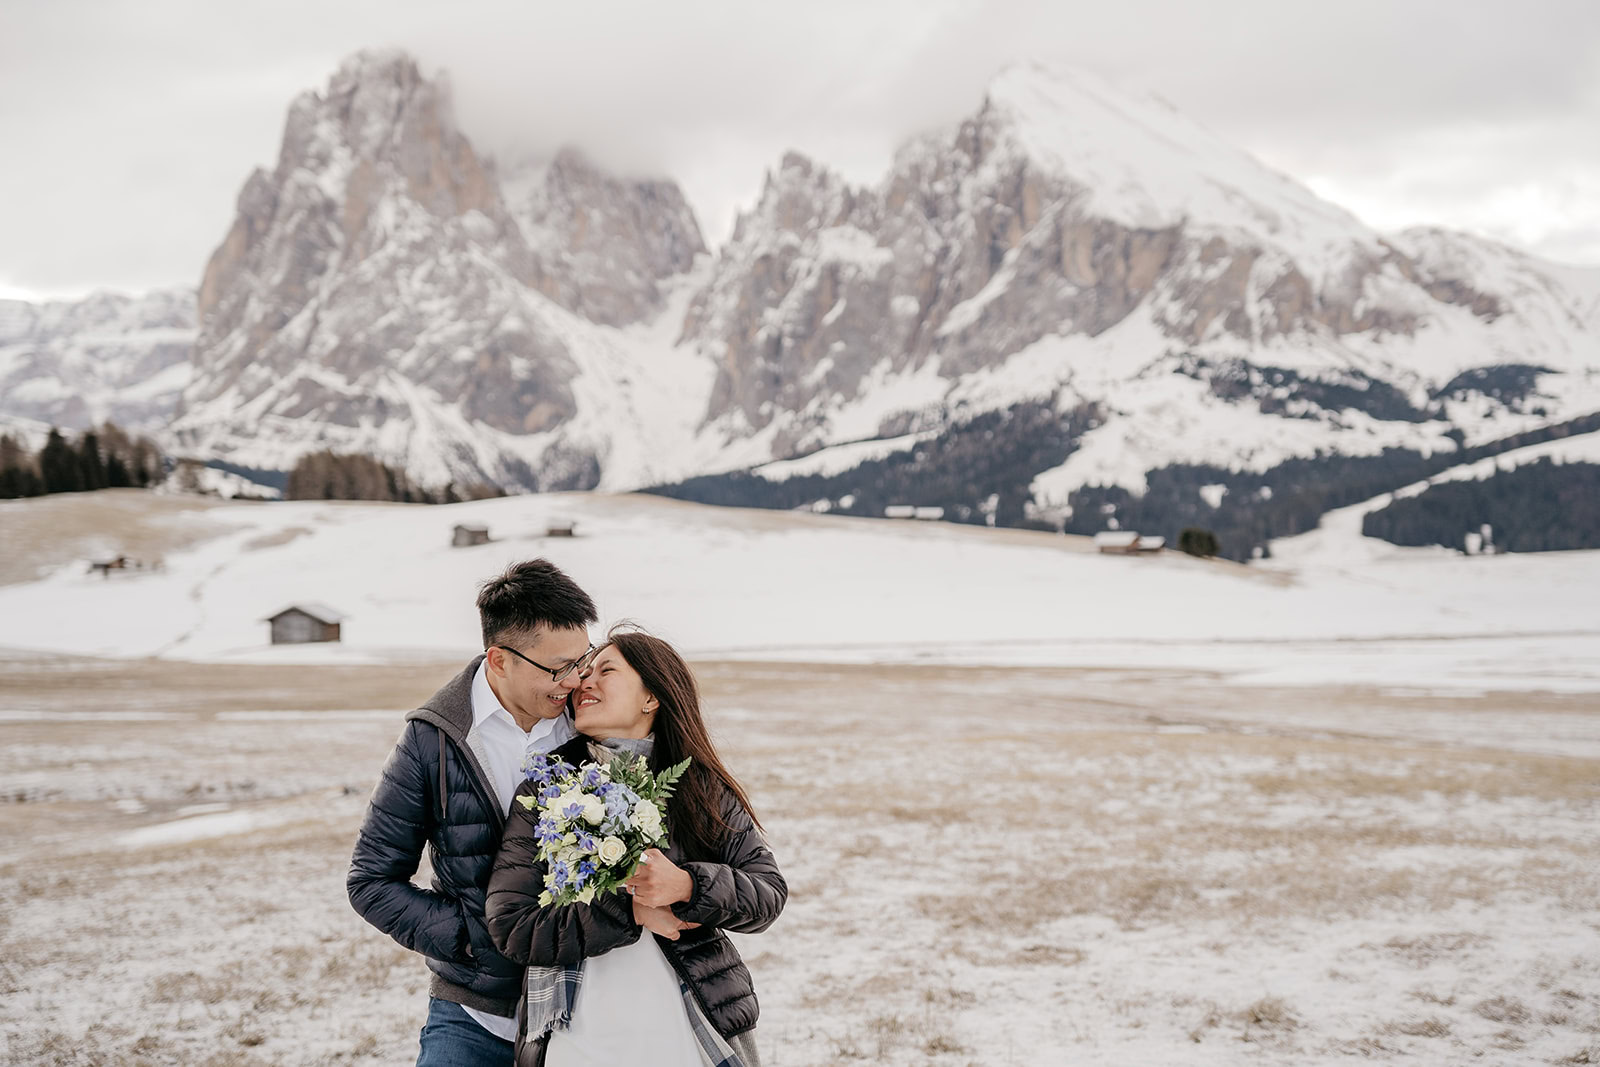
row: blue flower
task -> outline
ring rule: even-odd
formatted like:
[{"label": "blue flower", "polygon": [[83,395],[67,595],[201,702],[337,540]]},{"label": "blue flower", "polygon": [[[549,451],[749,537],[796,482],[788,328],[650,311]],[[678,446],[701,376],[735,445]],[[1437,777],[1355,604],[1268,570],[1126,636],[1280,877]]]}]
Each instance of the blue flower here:
[{"label": "blue flower", "polygon": [[570,873],[566,863],[558,860],[552,867],[551,871],[553,888],[558,891],[565,888],[570,878]]},{"label": "blue flower", "polygon": [[584,831],[579,830],[576,835],[576,846],[582,851],[591,853],[597,851],[597,844],[593,836]]},{"label": "blue flower", "polygon": [[584,805],[574,802],[562,809],[562,815],[569,820],[577,820],[582,814]]},{"label": "blue flower", "polygon": [[549,844],[559,840],[562,835],[554,819],[547,816],[540,819],[536,827],[535,834],[537,840],[542,844]]},{"label": "blue flower", "polygon": [[556,784],[549,784],[544,786],[540,791],[539,796],[541,800],[547,800],[561,795],[561,790]]},{"label": "blue flower", "polygon": [[587,789],[593,789],[600,784],[600,771],[597,766],[591,765],[584,774],[582,778],[582,786]]},{"label": "blue flower", "polygon": [[605,801],[607,816],[614,819],[623,817],[631,810],[637,798],[632,791],[622,785],[605,795]]}]

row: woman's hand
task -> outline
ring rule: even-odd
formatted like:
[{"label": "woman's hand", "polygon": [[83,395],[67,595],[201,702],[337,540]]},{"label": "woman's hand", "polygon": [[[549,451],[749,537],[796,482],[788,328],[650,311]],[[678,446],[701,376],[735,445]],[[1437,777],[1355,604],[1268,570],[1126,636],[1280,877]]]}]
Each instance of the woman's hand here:
[{"label": "woman's hand", "polygon": [[654,933],[674,941],[678,939],[680,931],[698,928],[700,924],[682,921],[668,908],[644,905],[635,897],[632,906],[635,922]]},{"label": "woman's hand", "polygon": [[689,901],[693,893],[693,879],[685,870],[675,864],[658,849],[650,848],[642,855],[638,868],[625,885],[636,901],[651,907],[667,908],[675,903]]}]

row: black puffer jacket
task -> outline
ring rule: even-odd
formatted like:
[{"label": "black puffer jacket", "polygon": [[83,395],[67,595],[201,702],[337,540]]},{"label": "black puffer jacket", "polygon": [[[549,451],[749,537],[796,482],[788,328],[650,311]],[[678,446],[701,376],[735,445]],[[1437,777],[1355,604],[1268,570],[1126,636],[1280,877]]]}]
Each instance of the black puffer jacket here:
[{"label": "black puffer jacket", "polygon": [[[682,920],[701,924],[699,929],[682,931],[677,941],[657,937],[668,961],[689,986],[712,1025],[727,1039],[754,1028],[759,1010],[750,975],[724,930],[751,934],[767,929],[782,912],[788,888],[773,856],[745,810],[730,793],[725,797],[724,818],[733,829],[714,858],[689,858],[675,847],[664,853],[692,876],[694,887],[690,900],[673,906]],[[599,895],[592,904],[540,907],[537,901],[546,869],[536,860],[535,816],[515,801],[490,881],[486,911],[490,933],[503,955],[530,965],[568,966],[637,941],[643,929],[633,921],[631,897],[615,892]],[[557,749],[556,754],[576,765],[590,759],[586,738],[578,737]],[[517,796],[533,795],[538,787],[526,781]],[[518,1063],[527,1061],[525,1041],[519,1040]]]},{"label": "black puffer jacket", "polygon": [[[406,948],[423,954],[432,973],[430,995],[497,1015],[514,1016],[524,968],[497,952],[484,921],[485,892],[505,824],[487,775],[472,751],[468,735],[473,725],[471,689],[481,656],[421,708],[410,713],[371,798],[358,837],[347,878],[348,897],[357,913]],[[428,890],[412,884],[425,845],[431,850],[432,882]]]}]

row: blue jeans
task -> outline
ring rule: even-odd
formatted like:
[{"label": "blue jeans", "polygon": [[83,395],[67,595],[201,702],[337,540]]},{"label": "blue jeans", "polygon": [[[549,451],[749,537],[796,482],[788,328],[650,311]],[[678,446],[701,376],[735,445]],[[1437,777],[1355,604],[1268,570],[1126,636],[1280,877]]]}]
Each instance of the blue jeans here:
[{"label": "blue jeans", "polygon": [[513,1043],[500,1039],[485,1029],[456,1003],[430,997],[427,1020],[420,1032],[420,1051],[416,1067],[513,1067],[515,1048]]}]

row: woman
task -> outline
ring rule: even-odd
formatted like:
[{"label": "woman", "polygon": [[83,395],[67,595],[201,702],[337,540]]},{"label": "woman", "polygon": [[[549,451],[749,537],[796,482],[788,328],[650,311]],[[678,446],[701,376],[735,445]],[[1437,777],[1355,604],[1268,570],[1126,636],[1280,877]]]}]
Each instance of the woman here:
[{"label": "woman", "polygon": [[[630,1064],[689,1067],[715,1062],[760,1067],[752,1036],[759,1011],[748,971],[723,931],[760,932],[777,919],[788,891],[741,786],[723,766],[704,727],[695,680],[687,665],[666,642],[643,633],[613,630],[571,697],[579,736],[554,751],[569,763],[608,762],[618,754],[644,754],[655,771],[692,759],[667,806],[668,850],[650,849],[626,890],[598,895],[592,903],[539,907],[545,869],[536,857],[535,814],[514,801],[487,891],[486,914],[491,936],[503,954],[528,966],[516,1052],[517,1067],[625,1067]],[[517,796],[536,794],[535,783],[525,782]]]}]

